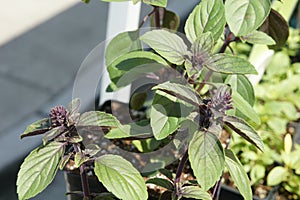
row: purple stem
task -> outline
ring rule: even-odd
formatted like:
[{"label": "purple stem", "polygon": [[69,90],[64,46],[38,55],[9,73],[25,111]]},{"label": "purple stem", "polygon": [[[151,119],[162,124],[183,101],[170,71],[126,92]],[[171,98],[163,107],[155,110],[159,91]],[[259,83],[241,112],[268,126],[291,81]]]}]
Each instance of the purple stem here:
[{"label": "purple stem", "polygon": [[[87,176],[85,169],[85,164],[81,164],[79,170],[80,168],[80,174],[82,187],[83,191],[84,199],[92,199],[89,197],[91,197],[90,195]],[[81,150],[78,144],[77,143],[73,144],[76,154],[77,153],[81,153]]]},{"label": "purple stem", "polygon": [[180,191],[179,182],[180,182],[180,178],[184,168],[184,166],[188,158],[188,148],[187,148],[184,153],[181,159],[176,172],[176,176],[175,179],[174,184],[176,191],[177,196]]}]

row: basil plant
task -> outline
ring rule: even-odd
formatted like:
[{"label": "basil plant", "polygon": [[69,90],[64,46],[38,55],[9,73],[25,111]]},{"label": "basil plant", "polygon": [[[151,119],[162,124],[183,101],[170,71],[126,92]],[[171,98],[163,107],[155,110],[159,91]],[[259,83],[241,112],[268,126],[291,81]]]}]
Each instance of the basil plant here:
[{"label": "basil plant", "polygon": [[[21,138],[42,134],[42,145],[33,150],[25,159],[18,174],[17,191],[20,199],[28,199],[43,191],[53,180],[58,169],[63,170],[70,162],[80,173],[83,191],[78,193],[85,199],[107,199],[146,200],[149,196],[149,183],[154,184],[162,188],[158,199],[174,199],[189,198],[209,200],[216,199],[219,193],[222,176],[225,170],[229,172],[242,196],[247,200],[252,200],[252,192],[248,176],[237,157],[230,149],[231,134],[236,134],[263,152],[263,143],[260,137],[250,124],[260,124],[260,119],[252,108],[254,101],[254,90],[246,75],[257,74],[255,67],[247,60],[234,54],[230,45],[234,43],[245,42],[252,44],[273,45],[277,42],[276,30],[281,26],[273,26],[267,21],[271,16],[275,21],[279,14],[271,9],[271,0],[203,0],[193,8],[184,24],[184,34],[176,33],[180,21],[178,15],[166,8],[168,0],[142,0],[154,8],[142,21],[138,30],[121,33],[111,40],[106,49],[105,60],[111,81],[106,91],[114,92],[130,84],[134,84],[140,80],[148,80],[144,87],[132,95],[129,105],[131,110],[144,112],[144,116],[125,124],[114,112],[92,111],[79,113],[80,99],[74,99],[67,107],[59,106],[52,108],[48,117],[29,125],[21,136]],[[174,164],[177,170],[166,172],[170,163],[165,157],[155,157],[160,166],[150,165],[152,169],[142,170],[124,156],[109,152],[102,154],[101,140],[93,144],[85,144],[83,128],[94,130],[106,130],[103,139],[118,140],[128,140],[141,152],[140,157],[147,153],[156,151],[171,143],[175,144],[177,152]],[[91,171],[106,188],[108,192],[96,194],[90,192],[88,178]],[[187,164],[192,168],[193,180],[183,180],[182,175]],[[142,28],[148,19],[154,28],[142,34]],[[164,176],[150,176],[159,170]],[[175,139],[179,134],[181,139]],[[133,0],[134,4],[140,0]]]}]

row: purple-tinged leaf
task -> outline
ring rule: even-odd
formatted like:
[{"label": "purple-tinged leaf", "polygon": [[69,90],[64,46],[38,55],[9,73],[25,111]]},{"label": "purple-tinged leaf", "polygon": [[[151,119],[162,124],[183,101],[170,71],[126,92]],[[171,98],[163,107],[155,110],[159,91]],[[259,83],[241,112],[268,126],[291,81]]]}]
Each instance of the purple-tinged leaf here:
[{"label": "purple-tinged leaf", "polygon": [[249,142],[254,145],[259,149],[262,151],[263,151],[263,144],[262,140],[258,134],[248,123],[241,119],[233,116],[225,116],[223,119],[223,120],[226,125],[237,133]]},{"label": "purple-tinged leaf", "polygon": [[260,28],[260,30],[271,36],[276,43],[277,44],[269,46],[269,48],[277,50],[278,49],[279,49],[285,45],[289,35],[289,28],[288,24],[285,20],[278,12],[273,9],[271,9],[271,11],[269,15],[265,21]]},{"label": "purple-tinged leaf", "polygon": [[21,136],[21,139],[25,137],[37,135],[42,134],[48,131],[51,125],[50,122],[49,118],[45,118],[40,120],[39,120],[35,122],[28,126]]}]

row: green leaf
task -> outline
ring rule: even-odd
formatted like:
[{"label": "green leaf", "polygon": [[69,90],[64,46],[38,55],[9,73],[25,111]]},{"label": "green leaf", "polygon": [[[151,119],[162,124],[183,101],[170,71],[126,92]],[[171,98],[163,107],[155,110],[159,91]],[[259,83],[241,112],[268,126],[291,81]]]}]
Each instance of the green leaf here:
[{"label": "green leaf", "polygon": [[63,126],[58,126],[60,127],[56,127],[46,132],[43,136],[42,141],[43,139],[43,143],[45,146],[47,142],[52,140],[61,134],[62,134],[65,129],[65,127]]},{"label": "green leaf", "polygon": [[108,2],[120,2],[131,1],[129,0],[103,0],[101,1]]},{"label": "green leaf", "polygon": [[133,94],[130,99],[130,108],[136,110],[137,110],[141,109],[144,105],[145,101],[146,101],[148,96],[147,93],[148,92],[137,92]]},{"label": "green leaf", "polygon": [[182,38],[181,38],[177,35],[166,30],[155,30],[147,32],[143,35],[140,39],[147,44],[159,54],[170,62],[174,64],[180,65],[184,62],[185,56],[187,53],[187,47]]},{"label": "green leaf", "polygon": [[277,185],[286,180],[289,172],[288,172],[287,168],[285,168],[281,166],[276,166],[278,167],[274,167],[269,173],[267,177],[267,185],[272,186],[273,186]]},{"label": "green leaf", "polygon": [[49,118],[45,118],[40,120],[39,120],[35,122],[28,126],[21,136],[21,139],[28,136],[31,136],[46,133],[44,132],[48,131],[51,125]]},{"label": "green leaf", "polygon": [[265,33],[261,31],[256,31],[256,30],[248,34],[241,37],[242,40],[252,44],[261,44],[270,45],[274,45],[277,43],[271,38],[273,37],[271,37]]},{"label": "green leaf", "polygon": [[73,99],[69,104],[68,103],[67,109],[69,113],[68,120],[71,123],[77,123],[79,118],[80,112],[79,114],[80,103],[80,99],[78,98]]},{"label": "green leaf", "polygon": [[[274,76],[284,76],[290,68],[291,62],[290,58],[287,52],[283,51],[279,51],[281,52],[278,52],[273,55],[271,60],[269,64],[266,69],[267,75],[268,78],[269,76],[272,81],[274,78]],[[285,91],[288,88],[284,88]],[[291,83],[293,84],[292,81]]]},{"label": "green leaf", "polygon": [[90,156],[94,156],[95,155],[99,152],[100,152],[101,149],[98,145],[94,144],[88,144],[85,148],[84,153]]},{"label": "green leaf", "polygon": [[126,32],[123,32],[114,37],[109,43],[106,49],[105,54],[105,59],[106,65],[108,65],[112,64],[115,60],[121,56],[126,54],[126,53],[142,49],[141,43],[139,39],[139,31],[130,31]]},{"label": "green leaf", "polygon": [[80,104],[80,99],[78,98],[73,99],[69,104],[68,103],[67,109],[72,116],[73,113],[77,113],[79,112]]},{"label": "green leaf", "polygon": [[184,27],[188,40],[192,43],[202,34],[210,31],[213,37],[214,41],[217,41],[222,34],[224,30],[224,27],[226,23],[225,16],[223,1],[221,0],[202,0],[199,5],[195,7],[191,14],[189,16]]},{"label": "green leaf", "polygon": [[134,5],[135,4],[141,1],[142,0],[133,0]]},{"label": "green leaf", "polygon": [[82,164],[89,160],[89,157],[85,156],[82,152],[77,152],[75,155],[74,159],[75,163],[74,167],[75,166],[77,168],[79,168],[81,164]]},{"label": "green leaf", "polygon": [[242,97],[252,106],[254,105],[255,99],[254,91],[253,87],[251,83],[246,76],[242,75],[230,75],[226,78],[225,83],[230,85],[232,89],[232,91],[237,91],[240,95]]},{"label": "green leaf", "polygon": [[157,140],[154,138],[148,138],[150,139],[145,139],[133,140],[132,142],[135,147],[141,152],[143,153],[150,152],[155,150],[162,144],[162,140]]},{"label": "green leaf", "polygon": [[140,120],[142,121],[134,122],[129,124],[123,125],[119,125],[119,126],[115,128],[110,130],[105,136],[106,138],[111,139],[123,138],[134,137],[141,137],[150,136],[153,134],[151,129],[149,120]]},{"label": "green leaf", "polygon": [[143,0],[143,2],[150,5],[162,7],[166,7],[167,5],[167,0]]},{"label": "green leaf", "polygon": [[263,143],[260,137],[257,133],[248,123],[241,119],[233,116],[224,116],[223,120],[225,124],[241,136],[249,142],[256,146],[256,147],[262,151],[263,151]]},{"label": "green leaf", "polygon": [[[175,13],[164,8],[160,7],[161,8],[158,8],[159,15],[161,19],[160,27],[170,30],[174,31],[178,31],[177,30],[180,24],[180,17]],[[154,14],[152,15],[151,16],[151,22],[150,20],[151,27],[156,27],[155,14]]]},{"label": "green leaf", "polygon": [[257,29],[265,20],[269,14],[269,13],[271,9],[271,4],[270,0],[238,0],[240,1],[232,0],[227,0],[225,3],[225,13],[226,19],[231,31],[237,36],[243,36],[248,34]]},{"label": "green leaf", "polygon": [[160,140],[165,138],[169,135],[171,134],[178,128],[183,117],[188,115],[189,109],[183,104],[179,102],[177,98],[167,94],[158,91],[157,90],[151,107],[150,120],[150,124],[152,128],[154,136],[157,140]]},{"label": "green leaf", "polygon": [[234,91],[232,93],[232,98],[234,106],[239,111],[246,117],[257,124],[258,126],[261,122],[259,116],[253,108],[238,92]]},{"label": "green leaf", "polygon": [[63,170],[65,166],[69,161],[72,155],[72,153],[70,153],[66,155],[62,157],[62,158],[59,164],[59,169],[62,170]]},{"label": "green leaf", "polygon": [[95,167],[94,171],[99,180],[104,186],[118,198],[126,200],[146,200],[148,197],[147,188],[145,183],[142,177],[138,171],[134,168],[130,162],[119,156],[115,155],[105,155],[100,157],[95,160]]},{"label": "green leaf", "polygon": [[[202,101],[200,97],[195,91],[194,89],[187,84],[188,85],[183,85],[178,83],[172,82],[165,82],[163,83],[158,85],[152,88],[154,90],[160,90],[177,98],[196,106],[200,104]],[[168,97],[167,95],[166,97]]]},{"label": "green leaf", "polygon": [[211,33],[210,32],[206,32],[206,33],[201,34],[195,41],[192,45],[191,49],[194,54],[200,54],[207,53],[209,55],[211,53],[214,46],[214,40]]},{"label": "green leaf", "polygon": [[245,200],[252,200],[252,194],[251,185],[248,177],[242,165],[234,154],[231,150],[227,149],[225,152],[226,156],[225,158],[225,162],[226,166],[229,171],[231,176],[234,181],[235,184]]},{"label": "green leaf", "polygon": [[188,198],[200,199],[205,200],[212,200],[212,199],[209,193],[206,192],[201,189],[200,187],[196,186],[184,186],[186,187],[182,187],[181,192],[183,197]]},{"label": "green leaf", "polygon": [[152,179],[148,179],[146,182],[146,184],[154,184],[161,187],[165,188],[169,190],[173,190],[174,188],[174,187],[173,183],[166,179],[160,178],[150,178]]},{"label": "green leaf", "polygon": [[225,54],[221,53],[223,54],[216,54],[212,56],[207,60],[204,62],[204,66],[213,71],[221,73],[230,74],[257,74],[257,72],[254,66],[248,61],[242,58],[236,56]]},{"label": "green leaf", "polygon": [[194,136],[190,143],[188,151],[189,155],[189,159],[195,176],[196,176],[198,182],[205,192],[214,185],[220,178],[222,174],[224,167],[225,158],[223,148],[218,138],[214,134],[207,132],[199,132],[194,134]]},{"label": "green leaf", "polygon": [[157,71],[162,68],[169,65],[164,59],[157,55],[151,52],[141,51],[137,51],[135,52],[131,52],[121,56],[110,65],[109,65],[107,69],[112,83],[111,87],[111,91],[116,90],[129,84],[133,81],[141,77],[145,77],[148,73]]},{"label": "green leaf", "polygon": [[120,126],[120,123],[117,118],[110,114],[104,113],[106,112],[94,111],[88,111],[90,112],[86,112],[81,115],[78,123],[77,126],[97,126],[112,127],[116,127]]},{"label": "green leaf", "polygon": [[[251,181],[254,183],[256,183],[264,178],[266,173],[266,169],[264,165],[257,164],[255,165],[251,168],[250,175]],[[273,159],[272,162],[273,164]]]},{"label": "green leaf", "polygon": [[68,142],[70,143],[74,143],[73,144],[81,142],[83,139],[80,135],[76,135],[78,136],[73,136],[69,138],[68,137]]},{"label": "green leaf", "polygon": [[58,166],[61,158],[64,153],[64,143],[52,142],[48,144],[48,145],[34,149],[25,159],[21,166],[20,170],[18,174],[17,183],[17,192],[20,200],[27,199],[35,196],[46,188],[52,181],[58,169]]},{"label": "green leaf", "polygon": [[285,46],[287,40],[289,35],[289,26],[285,19],[279,13],[273,9],[271,9],[271,11],[269,15],[265,21],[260,28],[260,30],[271,36],[276,43],[275,45],[269,46],[269,48],[277,50],[284,46]]}]

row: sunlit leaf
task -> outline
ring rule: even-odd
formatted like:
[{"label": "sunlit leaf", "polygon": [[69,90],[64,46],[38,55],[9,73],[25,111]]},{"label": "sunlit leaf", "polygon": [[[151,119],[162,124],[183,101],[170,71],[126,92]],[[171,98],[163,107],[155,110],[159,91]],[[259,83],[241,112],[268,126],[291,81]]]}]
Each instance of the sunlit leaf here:
[{"label": "sunlit leaf", "polygon": [[96,111],[88,111],[90,112],[86,112],[81,115],[78,123],[77,126],[97,126],[112,127],[116,127],[120,126],[120,123],[117,118],[110,114],[104,112]]},{"label": "sunlit leaf", "polygon": [[261,122],[259,116],[253,108],[238,92],[234,91],[233,90],[232,97],[233,103],[235,108],[240,112],[247,118],[259,125]]},{"label": "sunlit leaf", "polygon": [[130,162],[119,156],[115,155],[105,155],[100,157],[95,160],[95,167],[94,171],[100,182],[106,187],[108,191],[112,192],[114,195],[120,199],[129,200],[146,200],[148,197],[147,188],[145,183],[142,177],[138,171],[134,168]]},{"label": "sunlit leaf", "polygon": [[77,152],[74,157],[74,161],[75,163],[74,167],[79,168],[81,164],[82,164],[89,160],[89,157],[85,156],[82,152]]},{"label": "sunlit leaf", "polygon": [[113,91],[132,83],[135,80],[142,77],[146,77],[147,74],[151,72],[155,72],[164,67],[169,65],[164,59],[157,55],[151,52],[145,51],[138,51],[134,52],[131,52],[121,56],[117,59],[110,65],[109,65],[107,69],[109,73],[110,78],[112,82],[111,86],[108,91]]},{"label": "sunlit leaf", "polygon": [[61,134],[62,134],[65,129],[65,127],[63,126],[58,126],[60,127],[56,127],[46,132],[43,136],[42,141],[43,139],[43,141],[44,146],[47,142],[52,140]]},{"label": "sunlit leaf", "polygon": [[66,155],[62,157],[62,158],[59,164],[59,169],[62,170],[63,170],[66,165],[69,161],[72,155],[71,153],[70,153]]},{"label": "sunlit leaf", "polygon": [[42,191],[51,183],[55,176],[59,166],[59,163],[64,152],[64,143],[52,142],[48,144],[48,145],[34,149],[25,159],[21,166],[20,170],[18,174],[17,183],[17,192],[20,200],[28,199],[35,196]]},{"label": "sunlit leaf", "polygon": [[269,13],[271,9],[271,4],[270,0],[237,0],[239,1],[233,0],[227,0],[225,3],[225,13],[226,19],[231,31],[237,36],[243,36],[248,34],[257,29],[262,24],[269,14]]},{"label": "sunlit leaf", "polygon": [[105,53],[105,61],[107,65],[108,65],[112,64],[115,60],[126,53],[142,49],[141,43],[139,39],[139,31],[129,31],[127,32],[123,32],[114,37],[110,42],[107,47]]},{"label": "sunlit leaf", "polygon": [[198,182],[205,192],[214,185],[220,178],[222,174],[224,167],[225,157],[224,153],[223,148],[218,138],[213,134],[208,132],[204,132],[200,131],[200,132],[194,134],[194,136],[190,143],[188,151],[189,153],[189,158],[194,174],[196,177]]},{"label": "sunlit leaf", "polygon": [[194,89],[188,85],[183,85],[178,83],[170,82],[165,82],[163,83],[158,85],[154,87],[153,86],[153,90],[160,90],[180,99],[184,101],[185,102],[191,103],[193,105],[198,105],[202,102],[200,96],[196,93]]},{"label": "sunlit leaf", "polygon": [[183,197],[188,198],[199,199],[206,200],[210,200],[212,199],[209,193],[208,193],[199,187],[197,186],[185,186],[181,188],[181,192]]},{"label": "sunlit leaf", "polygon": [[271,45],[275,45],[276,43],[270,36],[265,33],[261,31],[256,31],[256,30],[248,34],[241,37],[240,37],[242,40],[252,44],[260,44]]},{"label": "sunlit leaf", "polygon": [[252,194],[251,185],[248,177],[247,174],[244,169],[242,164],[241,164],[237,158],[231,150],[227,149],[225,152],[226,155],[225,160],[226,168],[228,169],[231,176],[234,181],[235,184],[244,198],[246,200],[252,200]]},{"label": "sunlit leaf", "polygon": [[192,45],[191,49],[194,54],[200,54],[206,52],[209,54],[211,53],[214,46],[214,40],[211,33],[210,32],[206,32],[199,36],[198,37]]},{"label": "sunlit leaf", "polygon": [[248,61],[242,58],[235,56],[227,54],[216,54],[212,56],[207,60],[204,62],[204,66],[213,71],[228,74],[257,74],[257,72],[254,66]]},{"label": "sunlit leaf", "polygon": [[263,151],[263,144],[262,140],[255,130],[251,127],[248,123],[241,119],[233,116],[225,116],[223,119],[223,120],[227,126],[228,126],[237,133],[249,142],[256,146],[256,147],[262,151]]},{"label": "sunlit leaf", "polygon": [[252,106],[254,105],[255,99],[254,91],[253,87],[251,83],[246,76],[242,75],[230,75],[226,78],[225,83],[228,84],[229,84],[233,91],[237,91],[240,95],[243,98]]},{"label": "sunlit leaf", "polygon": [[80,99],[78,98],[73,99],[69,104],[68,103],[67,109],[69,113],[68,120],[69,122],[73,123],[77,123],[79,118],[80,112],[79,114],[80,103]]},{"label": "sunlit leaf", "polygon": [[273,186],[277,185],[286,180],[287,177],[289,172],[288,173],[288,169],[281,166],[276,166],[278,167],[273,168],[269,173],[267,177],[267,185],[272,186]]},{"label": "sunlit leaf", "polygon": [[202,34],[210,31],[213,37],[214,41],[217,41],[222,34],[224,30],[224,27],[226,23],[225,16],[223,1],[221,0],[202,0],[198,6],[196,6],[188,18],[185,25],[185,32],[190,42],[192,43]]},{"label": "sunlit leaf", "polygon": [[180,65],[184,62],[185,56],[186,54],[187,56],[187,47],[182,38],[181,38],[177,35],[166,30],[154,30],[148,32],[142,36],[141,35],[141,40],[143,41],[147,44],[159,54],[170,62],[175,64]]},{"label": "sunlit leaf", "polygon": [[187,107],[182,103],[180,103],[176,97],[163,93],[157,90],[151,107],[150,119],[150,123],[153,131],[154,137],[158,140],[164,139],[165,138],[169,135],[173,133],[179,126],[181,121],[182,121],[182,117],[187,116],[190,111],[188,107]]},{"label": "sunlit leaf", "polygon": [[40,120],[39,120],[35,122],[28,126],[21,136],[21,139],[28,136],[31,136],[46,133],[44,132],[48,131],[51,125],[49,118],[45,118]]},{"label": "sunlit leaf", "polygon": [[135,122],[123,125],[121,125],[116,128],[111,129],[105,136],[106,138],[111,139],[123,138],[134,137],[152,136],[152,129],[151,129],[149,120],[143,120],[141,121]]}]

